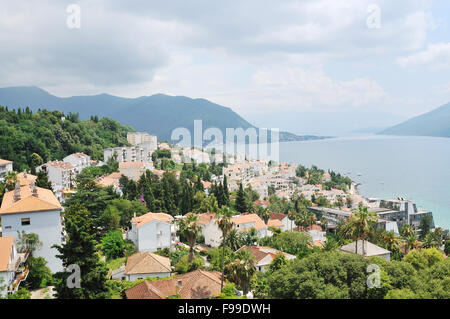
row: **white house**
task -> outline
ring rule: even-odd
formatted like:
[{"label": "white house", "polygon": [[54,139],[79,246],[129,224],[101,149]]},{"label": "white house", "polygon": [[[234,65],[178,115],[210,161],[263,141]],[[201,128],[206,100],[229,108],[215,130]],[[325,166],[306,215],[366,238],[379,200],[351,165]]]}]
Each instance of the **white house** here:
[{"label": "white house", "polygon": [[71,189],[75,186],[75,177],[77,176],[77,172],[76,168],[72,164],[68,162],[60,161],[57,160],[55,161],[48,162],[36,168],[37,172],[44,171],[47,173],[48,179],[52,184],[52,188],[55,193],[59,193],[61,191]]},{"label": "white house", "polygon": [[147,252],[139,252],[128,257],[126,264],[118,270],[113,273],[112,278],[113,279],[132,281],[139,279],[144,279],[148,277],[155,278],[157,277],[161,278],[166,277],[170,277],[172,271],[170,259],[153,253]]},{"label": "white house", "polygon": [[75,167],[76,174],[78,174],[85,168],[91,166],[91,157],[83,153],[75,153],[63,158],[63,162],[67,162],[69,163],[73,166]]},{"label": "white house", "polygon": [[0,178],[4,177],[7,174],[13,170],[13,162],[8,160],[0,159]]},{"label": "white house", "polygon": [[264,272],[268,269],[274,258],[278,254],[283,254],[287,260],[291,260],[296,258],[296,256],[286,253],[270,247],[258,246],[242,246],[237,252],[244,250],[248,251],[252,255],[255,257],[256,265],[256,269],[259,271]]},{"label": "white house", "polygon": [[17,182],[15,191],[5,192],[0,210],[0,215],[2,226],[2,236],[8,236],[17,237],[18,232],[33,233],[37,234],[43,246],[32,253],[36,257],[43,257],[48,263],[47,265],[52,272],[57,272],[63,269],[61,260],[55,256],[58,254],[56,249],[50,247],[53,245],[61,245],[63,235],[62,231],[61,214],[62,207],[52,191],[34,186],[34,182],[30,185],[20,187]]},{"label": "white house", "polygon": [[135,217],[131,220],[132,228],[127,233],[127,238],[133,242],[139,252],[153,252],[161,249],[168,248],[170,249],[174,243],[173,241],[175,229],[174,225],[172,224],[173,218],[172,216],[164,213],[152,213],[150,212],[139,217]]},{"label": "white house", "polygon": [[[268,227],[260,217],[256,214],[252,214],[244,213],[244,214],[233,216],[230,220],[234,223],[233,227],[237,232],[241,232],[250,231],[253,227],[257,232],[258,238],[266,237],[271,235],[271,231],[268,231]],[[205,244],[213,247],[217,247],[221,244],[222,240],[222,233],[218,227],[215,218],[212,218],[207,224],[203,226],[203,234],[205,238]]]},{"label": "white house", "polygon": [[29,269],[22,266],[28,257],[28,253],[18,253],[15,242],[14,237],[9,236],[7,237],[0,237],[0,297],[5,297],[7,293],[12,293],[17,290],[21,282],[25,280],[28,274]]},{"label": "white house", "polygon": [[286,214],[282,213],[271,212],[270,214],[269,227],[270,225],[270,221],[273,220],[279,220],[283,225],[284,226],[280,229],[283,231],[291,230],[295,228],[296,226],[293,220],[290,220]]}]

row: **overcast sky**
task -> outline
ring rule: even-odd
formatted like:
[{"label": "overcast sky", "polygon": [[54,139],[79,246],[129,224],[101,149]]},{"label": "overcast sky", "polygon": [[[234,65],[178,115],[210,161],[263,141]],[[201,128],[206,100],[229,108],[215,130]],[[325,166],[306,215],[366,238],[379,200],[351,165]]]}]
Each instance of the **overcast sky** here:
[{"label": "overcast sky", "polygon": [[[162,93],[206,98],[230,108],[243,115],[280,112],[355,112],[366,110],[385,112],[409,117],[428,111],[450,101],[450,4],[448,0],[304,0],[300,1],[260,0],[218,1],[214,0],[116,1],[111,0],[81,1],[20,1],[0,0],[0,87],[30,85],[39,86],[58,96],[107,93],[129,97]],[[80,28],[68,28],[67,5],[79,4],[81,21]],[[380,24],[378,29],[376,11],[371,4],[376,4],[380,10]]]}]

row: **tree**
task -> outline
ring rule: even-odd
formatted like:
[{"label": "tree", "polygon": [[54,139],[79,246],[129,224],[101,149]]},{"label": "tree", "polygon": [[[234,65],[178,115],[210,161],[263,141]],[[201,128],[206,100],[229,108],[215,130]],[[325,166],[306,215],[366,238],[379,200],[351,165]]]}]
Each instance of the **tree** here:
[{"label": "tree", "polygon": [[271,215],[270,214],[270,210],[267,208],[266,208],[262,209],[262,210],[258,212],[259,217],[263,220],[266,225],[267,225],[267,224],[269,220]]},{"label": "tree", "polygon": [[249,291],[251,278],[252,278],[256,271],[256,262],[254,256],[250,254],[247,250],[242,250],[237,253],[235,259],[231,262],[227,264],[226,269],[227,273],[227,277],[231,281],[239,285],[243,291],[245,296]]},{"label": "tree", "polygon": [[106,283],[108,270],[104,263],[101,263],[96,248],[94,225],[88,210],[80,204],[75,204],[68,207],[65,212],[66,224],[67,240],[62,246],[54,245],[53,247],[57,249],[60,254],[56,256],[61,259],[64,267],[66,268],[72,265],[77,265],[80,270],[80,288],[72,288],[68,287],[67,282],[70,272],[59,272],[54,276],[59,280],[55,286],[57,298],[62,299],[102,299],[111,297]]},{"label": "tree", "polygon": [[35,153],[31,154],[30,156],[31,174],[35,175],[36,173],[36,167],[37,167],[43,164],[44,162],[42,158],[39,154]]},{"label": "tree", "polygon": [[422,218],[419,225],[420,232],[419,233],[419,239],[421,240],[425,239],[426,236],[430,231],[432,223],[432,217],[428,215]]},{"label": "tree", "polygon": [[44,188],[47,189],[52,190],[52,185],[50,181],[48,180],[48,176],[46,172],[44,170],[40,170],[37,175],[37,177],[35,185],[38,187]]},{"label": "tree", "polygon": [[280,252],[275,255],[272,261],[269,266],[269,268],[270,272],[274,272],[279,270],[286,265],[287,265],[288,262],[284,254]]},{"label": "tree", "polygon": [[356,241],[355,246],[355,252],[357,255],[358,240],[362,240],[362,254],[365,255],[364,247],[365,241],[374,231],[374,225],[376,225],[378,218],[376,214],[372,212],[369,212],[367,207],[363,207],[360,203],[358,210],[354,213],[352,215],[344,226],[343,231],[344,236],[349,237]]},{"label": "tree", "polygon": [[235,205],[236,210],[242,214],[248,210],[245,193],[243,189],[243,186],[241,182],[239,185],[239,188],[236,196]]},{"label": "tree", "polygon": [[177,235],[186,239],[190,247],[189,258],[189,262],[192,262],[194,259],[194,246],[196,242],[196,239],[200,231],[200,227],[198,223],[198,217],[193,214],[189,214],[182,218],[176,220],[178,228]]},{"label": "tree", "polygon": [[40,257],[35,257],[29,256],[26,262],[30,269],[26,280],[24,284],[27,289],[35,289],[49,285],[52,281],[52,274],[50,269],[46,266],[47,262],[44,258]]},{"label": "tree", "polygon": [[119,258],[124,256],[125,248],[126,245],[121,232],[119,231],[109,231],[106,235],[102,240],[102,249],[107,259],[114,259]]},{"label": "tree", "polygon": [[233,215],[232,211],[227,207],[223,207],[221,210],[217,215],[218,218],[216,222],[218,226],[222,233],[222,253],[221,276],[221,291],[223,290],[224,274],[224,266],[225,252],[226,240],[228,233],[232,230],[234,223],[230,220]]}]

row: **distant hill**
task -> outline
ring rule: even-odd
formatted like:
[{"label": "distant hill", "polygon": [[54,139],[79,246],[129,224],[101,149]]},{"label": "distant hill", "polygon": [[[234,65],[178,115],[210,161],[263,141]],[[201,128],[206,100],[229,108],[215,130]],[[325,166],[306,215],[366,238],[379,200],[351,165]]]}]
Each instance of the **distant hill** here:
[{"label": "distant hill", "polygon": [[[12,108],[29,106],[31,110],[35,111],[39,109],[58,110],[65,113],[79,113],[81,119],[88,119],[92,116],[108,117],[141,131],[145,131],[157,135],[160,140],[170,140],[172,130],[179,127],[185,127],[193,133],[193,124],[195,119],[201,119],[204,130],[211,127],[219,128],[225,134],[225,128],[241,128],[245,129],[256,126],[251,124],[229,108],[211,102],[205,99],[194,99],[182,96],[171,96],[160,94],[135,98],[125,98],[104,94],[89,96],[77,96],[62,98],[52,95],[46,91],[36,87],[9,87],[0,89],[0,104]],[[307,140],[324,138],[316,136],[300,136],[287,132],[280,132],[280,141]]]},{"label": "distant hill", "polygon": [[434,110],[422,115],[413,118],[402,123],[381,131],[379,134],[390,135],[404,135],[427,136],[446,137],[450,137],[450,102]]}]

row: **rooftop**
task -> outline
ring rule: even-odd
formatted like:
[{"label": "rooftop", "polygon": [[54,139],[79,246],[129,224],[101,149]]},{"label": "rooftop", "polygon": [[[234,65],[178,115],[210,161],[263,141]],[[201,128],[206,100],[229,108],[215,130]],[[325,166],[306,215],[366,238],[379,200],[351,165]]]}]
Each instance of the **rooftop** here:
[{"label": "rooftop", "polygon": [[154,213],[150,212],[141,216],[132,218],[132,222],[137,224],[138,227],[152,221],[157,220],[164,222],[169,223],[174,219],[171,215],[164,213]]},{"label": "rooftop", "polygon": [[[5,193],[0,210],[0,215],[25,212],[32,212],[52,210],[60,210],[62,209],[61,205],[51,190],[38,187],[34,187],[36,192],[33,195],[32,188],[28,184],[27,186],[23,186],[16,190]],[[15,193],[20,194],[19,199],[15,198]]]},{"label": "rooftop", "polygon": [[128,257],[125,269],[125,274],[129,275],[132,274],[141,274],[164,273],[168,273],[172,272],[171,267],[170,259],[153,253],[147,252],[139,252]]},{"label": "rooftop", "polygon": [[[388,254],[390,254],[390,251],[371,243],[367,241],[364,241],[364,256],[366,257],[383,255]],[[356,253],[356,242],[352,242],[352,243],[345,245],[341,247],[341,250],[345,252]],[[357,252],[359,255],[363,255],[363,241],[361,240],[357,242]]]},{"label": "rooftop", "polygon": [[11,256],[11,252],[13,245],[14,239],[13,235],[8,237],[0,237],[0,272],[6,271],[8,270]]}]

